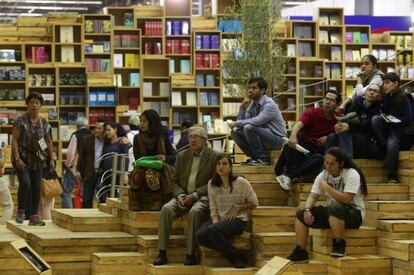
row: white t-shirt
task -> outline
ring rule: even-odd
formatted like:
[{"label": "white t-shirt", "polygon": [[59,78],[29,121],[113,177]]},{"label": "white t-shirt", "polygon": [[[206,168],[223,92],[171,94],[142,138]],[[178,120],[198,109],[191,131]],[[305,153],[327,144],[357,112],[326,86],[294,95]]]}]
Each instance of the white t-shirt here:
[{"label": "white t-shirt", "polygon": [[319,187],[320,181],[325,180],[329,183],[332,184],[337,191],[355,194],[352,201],[351,205],[357,209],[360,210],[362,219],[363,221],[365,217],[365,209],[363,201],[363,197],[361,193],[361,187],[360,176],[358,172],[353,168],[347,169],[343,168],[339,176],[335,177],[329,175],[327,171],[323,170],[316,178],[313,184],[311,192],[320,195],[326,195],[328,205],[334,200],[329,194]]},{"label": "white t-shirt", "polygon": [[134,157],[133,150],[133,146],[134,136],[140,132],[137,130],[131,130],[131,131],[127,133],[127,137],[129,141],[131,146],[130,145],[129,152],[129,164],[128,171],[131,172],[132,172],[134,167],[133,168],[133,163],[135,159]]}]

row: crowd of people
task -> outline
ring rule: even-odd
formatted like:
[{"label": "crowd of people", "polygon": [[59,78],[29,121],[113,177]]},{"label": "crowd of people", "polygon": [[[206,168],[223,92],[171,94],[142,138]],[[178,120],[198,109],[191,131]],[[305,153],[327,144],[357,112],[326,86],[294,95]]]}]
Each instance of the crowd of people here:
[{"label": "crowd of people", "polygon": [[[365,177],[352,160],[354,158],[384,158],[389,183],[397,183],[398,152],[402,149],[408,149],[414,144],[414,101],[411,95],[400,90],[400,77],[395,73],[382,73],[377,67],[377,59],[371,55],[366,55],[362,59],[358,82],[351,96],[342,102],[340,93],[335,90],[326,90],[320,107],[306,109],[293,127],[288,138],[285,122],[280,109],[273,99],[267,96],[267,83],[261,76],[249,79],[247,96],[243,101],[236,121],[228,123],[234,141],[249,158],[242,165],[270,165],[269,149],[283,149],[274,169],[277,183],[288,192],[301,177],[320,171],[316,177],[304,208],[298,211],[295,225],[297,245],[288,259],[297,262],[308,262],[306,247],[309,228],[331,228],[333,232],[333,249],[331,255],[337,257],[345,256],[346,243],[344,233],[346,228],[358,228],[363,221],[365,213],[363,199],[367,194]],[[208,135],[203,127],[193,126],[188,120],[182,124],[183,134],[176,150],[170,141],[167,129],[162,125],[160,115],[155,111],[150,109],[129,118],[129,133],[118,123],[99,121],[90,132],[86,118],[79,118],[76,124],[77,129],[72,135],[69,141],[63,179],[62,208],[73,208],[71,193],[78,184],[82,187],[82,208],[91,208],[97,193],[99,202],[104,202],[109,193],[111,182],[110,177],[105,177],[105,171],[113,169],[113,152],[117,158],[126,157],[126,162],[119,160],[117,170],[123,171],[121,177],[117,177],[116,185],[130,184],[130,211],[160,210],[159,227],[159,254],[153,265],[162,265],[168,263],[167,248],[173,220],[187,214],[187,256],[184,263],[189,266],[197,263],[195,253],[197,244],[220,251],[235,267],[242,268],[248,264],[248,253],[235,249],[229,238],[242,233],[249,218],[249,211],[258,206],[258,199],[250,183],[244,177],[233,174],[231,158],[208,147]],[[42,95],[32,92],[26,99],[27,113],[18,118],[13,128],[12,151],[12,163],[19,180],[17,224],[29,218],[29,225],[45,225],[38,212],[41,199],[41,180],[46,171],[53,172],[56,166],[56,158],[49,123],[38,114],[43,104]],[[9,194],[0,181],[0,198],[3,204],[14,208]],[[321,195],[327,195],[327,207],[315,207],[316,202]],[[4,166],[4,154],[0,154],[0,167]]]}]

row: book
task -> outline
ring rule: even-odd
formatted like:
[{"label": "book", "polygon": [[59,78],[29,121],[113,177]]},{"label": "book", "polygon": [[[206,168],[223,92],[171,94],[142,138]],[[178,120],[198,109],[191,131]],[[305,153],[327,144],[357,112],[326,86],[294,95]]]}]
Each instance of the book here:
[{"label": "book", "polygon": [[330,34],[330,42],[333,43],[341,43],[341,34],[337,32],[333,32],[331,33]]},{"label": "book", "polygon": [[32,48],[33,50],[33,60],[35,64],[42,64],[46,63],[46,48],[43,46],[36,46]]},{"label": "book", "polygon": [[329,13],[329,24],[332,25],[340,25],[340,23],[341,25],[340,18],[339,14],[335,13],[331,13],[330,15]]},{"label": "book", "polygon": [[191,65],[190,60],[187,60],[184,59],[180,60],[180,72],[183,73],[191,73]]},{"label": "book", "polygon": [[74,47],[75,46],[70,46],[62,45],[61,48],[61,62],[67,63],[76,61],[75,60]]},{"label": "book", "polygon": [[345,42],[348,43],[353,43],[353,33],[351,32],[346,32],[345,35]]},{"label": "book", "polygon": [[292,57],[296,56],[296,45],[294,44],[287,44],[287,55],[288,57]]},{"label": "book", "polygon": [[353,38],[352,42],[355,43],[361,43],[361,32],[353,32],[352,35]]},{"label": "book", "polygon": [[[129,86],[132,87],[138,87],[140,86],[139,82],[140,84],[140,73],[134,72],[133,72],[129,74]],[[121,82],[122,84],[122,80],[121,78]],[[120,74],[119,76],[121,76]]]},{"label": "book", "polygon": [[118,53],[114,53],[116,54],[113,54],[113,58],[114,68],[122,68],[123,66],[123,54]]},{"label": "book", "polygon": [[180,106],[182,105],[181,92],[174,91],[172,92],[171,105],[174,106]]},{"label": "book", "polygon": [[342,61],[342,51],[341,47],[334,46],[336,47],[331,47],[331,61]]},{"label": "book", "polygon": [[320,30],[319,35],[319,41],[322,43],[329,43],[329,34],[327,30]]},{"label": "book", "polygon": [[214,92],[209,92],[208,95],[208,101],[209,105],[211,105],[215,106],[219,105],[219,98],[218,93]]},{"label": "book", "polygon": [[169,82],[160,82],[159,85],[159,95],[163,97],[168,97],[170,93],[170,86]]},{"label": "book", "polygon": [[352,60],[355,61],[360,61],[361,59],[360,51],[358,50],[353,50],[352,53]]},{"label": "book", "polygon": [[139,68],[139,55],[135,54],[126,53],[125,56],[125,67],[128,68]]},{"label": "book", "polygon": [[196,92],[191,91],[187,91],[186,94],[186,105],[189,106],[195,106],[197,105]]},{"label": "book", "polygon": [[368,34],[366,33],[361,32],[360,36],[361,38],[361,43],[369,43]]},{"label": "book", "polygon": [[195,75],[196,85],[198,87],[204,87],[205,85],[204,79],[204,75],[202,74],[197,74]]},{"label": "book", "polygon": [[379,61],[383,61],[387,60],[387,50],[385,49],[379,49],[378,52],[378,59]]},{"label": "book", "polygon": [[169,62],[169,69],[170,73],[175,73],[175,61],[174,59],[170,59]]},{"label": "book", "polygon": [[63,43],[73,43],[74,39],[73,34],[73,26],[60,26],[60,42]]},{"label": "book", "polygon": [[153,96],[152,93],[152,82],[144,82],[143,85],[143,93],[144,97],[149,97]]},{"label": "book", "polygon": [[319,17],[319,25],[323,26],[325,25],[329,25],[329,19],[328,14],[324,13],[321,13]]},{"label": "book", "polygon": [[134,17],[133,13],[127,12],[123,14],[123,25],[126,26],[134,26]]},{"label": "book", "polygon": [[199,104],[202,106],[208,106],[209,102],[208,101],[208,93],[206,92],[200,92],[199,95]]},{"label": "book", "polygon": [[361,54],[361,58],[364,57],[364,56],[369,54],[369,48],[361,48],[360,50]]}]

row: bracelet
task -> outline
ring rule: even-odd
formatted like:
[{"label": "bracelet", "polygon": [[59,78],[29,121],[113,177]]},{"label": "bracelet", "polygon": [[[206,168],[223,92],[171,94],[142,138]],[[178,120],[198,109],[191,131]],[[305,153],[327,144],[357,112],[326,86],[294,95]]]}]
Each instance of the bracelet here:
[{"label": "bracelet", "polygon": [[311,209],[309,208],[305,208],[304,211],[306,212],[307,211],[311,211]]}]

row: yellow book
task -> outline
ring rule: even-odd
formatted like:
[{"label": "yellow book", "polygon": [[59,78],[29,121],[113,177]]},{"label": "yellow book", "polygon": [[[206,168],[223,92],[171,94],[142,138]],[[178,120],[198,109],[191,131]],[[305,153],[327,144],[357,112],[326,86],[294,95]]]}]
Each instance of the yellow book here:
[{"label": "yellow book", "polygon": [[398,45],[396,45],[398,50],[404,49],[404,36],[402,35],[398,35],[397,37],[396,44]]},{"label": "yellow book", "polygon": [[361,59],[361,55],[359,50],[353,50],[352,53],[352,57],[353,61],[360,61]]},{"label": "yellow book", "polygon": [[138,68],[139,66],[139,55],[135,54],[131,54],[127,53],[126,55],[125,53],[125,67],[128,68]]},{"label": "yellow book", "polygon": [[352,96],[351,95],[353,91],[354,87],[353,85],[346,85],[345,92],[346,90],[346,97]]},{"label": "yellow book", "polygon": [[62,46],[61,49],[61,62],[67,63],[76,61],[75,60],[74,53],[74,47],[72,46]]},{"label": "yellow book", "polygon": [[406,35],[404,41],[404,48],[408,49],[412,47],[412,36],[410,35]]},{"label": "yellow book", "polygon": [[73,26],[60,26],[60,42],[63,43],[73,43],[74,39],[73,32]]}]

